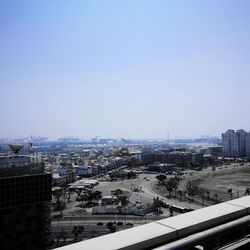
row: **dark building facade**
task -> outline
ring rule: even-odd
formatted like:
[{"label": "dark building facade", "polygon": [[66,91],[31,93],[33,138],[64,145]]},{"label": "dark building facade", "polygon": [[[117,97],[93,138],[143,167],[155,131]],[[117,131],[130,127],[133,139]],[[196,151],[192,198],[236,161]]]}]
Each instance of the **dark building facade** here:
[{"label": "dark building facade", "polygon": [[24,162],[24,157],[14,156],[0,157],[0,160],[0,234],[1,249],[8,250],[13,249],[24,250],[28,249],[37,250],[46,250],[49,243],[50,233],[50,227],[51,223],[50,216],[51,186],[51,174],[44,173],[43,167],[43,163],[37,160],[35,156],[26,157],[26,161]]}]

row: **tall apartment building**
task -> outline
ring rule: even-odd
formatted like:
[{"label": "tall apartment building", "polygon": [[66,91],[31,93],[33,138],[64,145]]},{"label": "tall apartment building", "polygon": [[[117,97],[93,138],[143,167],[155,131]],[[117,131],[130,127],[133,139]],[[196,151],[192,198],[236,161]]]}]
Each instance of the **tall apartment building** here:
[{"label": "tall apartment building", "polygon": [[246,155],[250,160],[250,132],[246,134]]},{"label": "tall apartment building", "polygon": [[246,155],[246,142],[247,132],[245,130],[241,129],[239,130],[236,131],[236,132],[238,136],[239,145],[239,149],[240,157],[245,157]]},{"label": "tall apartment building", "polygon": [[236,131],[230,129],[223,133],[222,134],[222,142],[223,156],[226,157],[235,157],[233,158],[241,157],[245,157],[246,155],[246,145],[247,133],[245,130],[241,129]]},{"label": "tall apartment building", "polygon": [[0,229],[0,243],[1,249],[8,250],[12,249],[25,250],[29,249],[36,250],[46,250],[48,243],[48,238],[50,234],[50,211],[51,189],[51,174],[45,173],[43,164],[39,155],[18,155],[16,153],[12,155],[5,155],[0,157],[0,220],[1,224]]}]

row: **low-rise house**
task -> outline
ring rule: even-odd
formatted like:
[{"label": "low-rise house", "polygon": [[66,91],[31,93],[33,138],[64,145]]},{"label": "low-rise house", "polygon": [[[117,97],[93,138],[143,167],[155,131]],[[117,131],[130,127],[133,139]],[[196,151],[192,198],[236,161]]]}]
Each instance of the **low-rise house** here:
[{"label": "low-rise house", "polygon": [[77,175],[80,176],[88,176],[92,175],[92,168],[91,166],[83,165],[81,166],[75,166]]},{"label": "low-rise house", "polygon": [[53,187],[57,186],[58,187],[62,187],[66,186],[66,176],[61,176],[57,173],[53,173],[52,176],[52,185]]},{"label": "low-rise house", "polygon": [[61,166],[58,168],[58,172],[60,176],[65,176],[66,178],[66,182],[67,184],[72,183],[76,180],[76,173],[74,168],[70,166]]}]

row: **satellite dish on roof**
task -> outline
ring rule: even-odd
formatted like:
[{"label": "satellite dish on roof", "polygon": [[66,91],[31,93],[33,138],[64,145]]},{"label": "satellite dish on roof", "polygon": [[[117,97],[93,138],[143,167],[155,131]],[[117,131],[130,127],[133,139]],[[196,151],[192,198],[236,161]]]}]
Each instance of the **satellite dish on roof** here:
[{"label": "satellite dish on roof", "polygon": [[9,144],[10,149],[12,150],[14,154],[18,154],[19,152],[23,147],[23,145],[19,144]]}]

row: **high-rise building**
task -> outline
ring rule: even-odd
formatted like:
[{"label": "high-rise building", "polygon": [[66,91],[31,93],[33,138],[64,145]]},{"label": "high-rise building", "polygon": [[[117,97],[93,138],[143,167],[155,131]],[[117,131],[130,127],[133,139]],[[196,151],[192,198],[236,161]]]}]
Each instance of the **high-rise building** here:
[{"label": "high-rise building", "polygon": [[[39,155],[19,155],[13,150],[15,154],[0,156],[0,220],[1,224],[0,229],[0,235],[1,249],[8,250],[12,249],[25,250],[29,249],[36,250],[43,250],[47,248],[48,240],[50,233],[50,212],[51,190],[51,174],[45,173],[43,164]],[[20,145],[12,145],[12,148],[20,148]]]},{"label": "high-rise building", "polygon": [[239,151],[240,157],[245,157],[246,155],[246,140],[247,132],[245,130],[241,129],[236,131],[238,137],[239,147]]},{"label": "high-rise building", "polygon": [[238,148],[239,148],[238,144],[238,140],[237,135],[234,130],[229,129],[224,133],[222,133],[222,138],[223,156],[226,157],[239,157],[239,155]]},{"label": "high-rise building", "polygon": [[247,158],[250,158],[250,133],[249,131],[246,135],[246,154]]},{"label": "high-rise building", "polygon": [[226,157],[232,157],[236,158],[237,157],[245,157],[246,155],[246,143],[247,133],[245,130],[241,129],[236,131],[230,129],[223,133],[222,134],[222,140],[223,156]]}]

